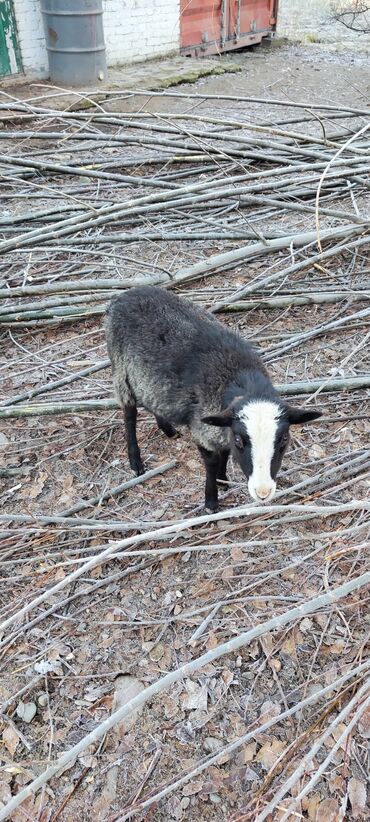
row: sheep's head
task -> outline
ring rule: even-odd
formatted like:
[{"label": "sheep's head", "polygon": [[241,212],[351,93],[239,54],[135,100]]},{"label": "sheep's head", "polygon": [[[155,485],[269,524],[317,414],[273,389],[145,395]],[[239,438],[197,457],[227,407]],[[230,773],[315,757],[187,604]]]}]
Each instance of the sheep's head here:
[{"label": "sheep's head", "polygon": [[244,397],[239,397],[227,408],[219,414],[205,417],[201,420],[206,424],[230,428],[230,445],[232,453],[248,480],[248,490],[253,499],[258,502],[269,502],[274,496],[276,489],[276,478],[281,465],[284,453],[288,445],[290,426],[305,423],[321,417],[321,411],[292,407],[282,401],[261,400],[245,401]]}]

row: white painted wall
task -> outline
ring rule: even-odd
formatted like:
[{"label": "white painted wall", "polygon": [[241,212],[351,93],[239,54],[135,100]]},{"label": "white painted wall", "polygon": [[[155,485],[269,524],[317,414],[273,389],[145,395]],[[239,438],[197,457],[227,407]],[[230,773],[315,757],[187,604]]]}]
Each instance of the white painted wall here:
[{"label": "white painted wall", "polygon": [[[180,0],[103,0],[103,19],[108,67],[165,55],[178,50],[180,43]],[[24,71],[31,76],[48,77],[48,64],[41,10],[42,0],[14,0],[14,4],[20,48]]]},{"label": "white painted wall", "polygon": [[18,34],[18,39],[24,72],[39,77],[48,77],[48,61],[45,43],[40,0],[14,0],[14,8]]},{"label": "white painted wall", "polygon": [[180,41],[180,0],[103,0],[104,18],[104,27],[108,67],[168,54],[179,49]]}]

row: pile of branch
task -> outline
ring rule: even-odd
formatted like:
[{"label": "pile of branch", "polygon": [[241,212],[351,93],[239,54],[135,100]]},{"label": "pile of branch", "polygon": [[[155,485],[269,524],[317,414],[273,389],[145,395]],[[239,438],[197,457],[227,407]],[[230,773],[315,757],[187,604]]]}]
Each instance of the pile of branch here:
[{"label": "pile of branch", "polygon": [[[0,105],[0,184],[0,329],[6,341],[26,355],[10,375],[8,393],[1,396],[0,420],[14,419],[14,442],[30,417],[40,417],[40,427],[53,427],[47,416],[103,411],[114,413],[118,403],[108,396],[102,373],[108,367],[99,320],[110,298],[140,283],[174,289],[217,314],[265,311],[267,329],[283,313],[313,306],[332,309],[326,320],[312,311],[306,324],[262,338],[265,363],[276,366],[282,394],[315,396],[326,391],[325,407],[335,404],[335,415],[322,417],[326,438],[348,420],[367,421],[366,394],[370,379],[366,358],[370,337],[370,281],[366,255],[370,234],[369,187],[370,152],[368,110],[221,95],[116,92],[102,98],[93,92],[80,107],[63,105],[63,94],[52,104],[50,94],[27,100],[6,97]],[[33,470],[27,463],[0,468],[0,477],[10,480],[9,497],[15,504],[0,514],[2,580],[14,583],[14,599],[4,608],[0,625],[0,650],[12,672],[31,664],[26,642],[51,628],[50,644],[74,631],[67,620],[81,614],[108,585],[131,581],[154,565],[156,572],[177,554],[197,559],[196,573],[215,575],[206,560],[230,555],[235,577],[223,576],[221,563],[216,572],[218,590],[203,602],[193,593],[180,615],[162,610],[161,630],[184,627],[183,661],[169,673],[155,678],[143,691],[50,762],[0,808],[0,820],[10,818],[18,806],[89,748],[90,752],[117,723],[176,683],[274,631],[274,637],[312,615],[328,616],[341,607],[351,611],[341,618],[355,655],[321,686],[264,722],[262,714],[244,736],[233,735],[232,742],[139,799],[141,789],[121,812],[122,821],[140,814],[271,727],[323,702],[312,745],[306,729],[298,741],[305,753],[291,770],[270,770],[250,812],[261,822],[276,810],[297,815],[299,798],[313,788],[370,705],[370,664],[353,634],[362,620],[370,576],[367,567],[370,503],[357,492],[369,479],[370,449],[359,442],[305,461],[303,476],[287,470],[273,505],[226,508],[216,515],[202,515],[200,505],[183,518],[162,519],[164,511],[144,514],[138,501],[144,484],[168,478],[177,460],[160,464],[134,480],[81,483],[68,505],[17,504],[17,482]],[[351,341],[333,369],[317,370],[309,380],[302,354],[343,335]],[[17,702],[41,683],[47,689],[48,674],[41,674],[7,697],[0,710],[9,723]],[[44,360],[39,351],[40,338],[54,339],[69,323],[71,346]],[[215,621],[228,638],[190,656]],[[43,377],[30,384],[28,372],[34,340]],[[315,579],[314,595],[289,582],[291,573]],[[79,346],[79,331],[96,335],[99,343],[88,351]],[[320,765],[311,764],[334,730],[339,731]],[[137,497],[112,512],[111,506],[137,486]],[[146,626],[141,615],[125,622],[133,632]],[[290,357],[300,359],[295,378],[288,381]],[[242,630],[239,621],[246,603],[251,628]],[[230,631],[230,606],[241,610]],[[223,496],[223,505],[237,487],[232,481]],[[254,603],[275,611],[267,620]],[[72,444],[65,453],[75,448],[75,428],[71,425]],[[324,628],[317,644],[317,655],[326,633]],[[348,416],[337,412],[350,405]],[[20,642],[22,658],[15,660]]]},{"label": "pile of branch", "polygon": [[[104,313],[108,297],[136,284],[149,283],[172,288],[268,258],[269,276],[254,276],[240,293],[218,300],[217,287],[206,303],[216,310],[227,310],[237,301],[239,310],[248,310],[262,304],[268,308],[272,285],[285,283],[282,306],[305,300],[312,302],[369,299],[369,280],[361,280],[357,288],[304,291],[295,285],[295,275],[357,251],[362,251],[368,243],[370,215],[359,203],[367,192],[370,157],[367,122],[361,110],[313,106],[296,119],[279,119],[274,111],[292,104],[265,100],[267,121],[257,122],[242,106],[245,98],[218,98],[235,102],[232,115],[214,116],[211,106],[213,98],[202,98],[202,113],[179,112],[147,111],[143,105],[134,113],[108,111],[116,96],[109,95],[106,104],[95,103],[90,111],[63,111],[31,101],[7,100],[1,105],[5,127],[0,132],[4,152],[0,155],[0,174],[5,208],[0,219],[0,272],[4,272],[0,292],[0,325],[14,328],[75,322]],[[198,258],[194,263],[177,267],[174,253],[168,266],[131,273],[125,263],[128,248],[178,247],[179,243]],[[28,257],[33,268],[58,267],[56,278],[25,273],[16,281],[13,272]],[[215,244],[231,250],[204,255],[205,249]],[[75,277],[75,261],[82,258],[89,263]],[[248,305],[239,302],[246,294],[256,296]],[[89,276],[105,267],[110,276]],[[141,254],[134,268],[142,268]],[[30,207],[19,209],[25,198]],[[165,93],[160,100],[176,95]]]}]

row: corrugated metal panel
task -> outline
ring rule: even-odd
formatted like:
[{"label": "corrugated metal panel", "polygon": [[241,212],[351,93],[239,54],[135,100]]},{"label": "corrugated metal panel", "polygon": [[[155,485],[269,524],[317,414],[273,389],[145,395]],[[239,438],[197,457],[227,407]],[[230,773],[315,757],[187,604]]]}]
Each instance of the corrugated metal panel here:
[{"label": "corrugated metal panel", "polygon": [[181,16],[180,27],[181,47],[185,48],[190,46],[219,41],[221,36],[221,17],[220,13],[221,5],[221,0],[189,0],[181,0],[180,7],[180,12]]},{"label": "corrugated metal panel", "polygon": [[249,0],[241,0],[240,4],[233,3],[234,10],[240,5],[241,7],[241,25],[240,23],[241,34],[253,32],[254,33],[262,32],[269,29],[270,23],[270,2],[265,0],[254,0],[254,2],[250,2]]},{"label": "corrugated metal panel", "polygon": [[218,53],[246,45],[260,42],[262,38],[275,29],[278,0],[180,0],[180,35],[181,51],[186,54],[198,54],[199,56],[214,53]]}]

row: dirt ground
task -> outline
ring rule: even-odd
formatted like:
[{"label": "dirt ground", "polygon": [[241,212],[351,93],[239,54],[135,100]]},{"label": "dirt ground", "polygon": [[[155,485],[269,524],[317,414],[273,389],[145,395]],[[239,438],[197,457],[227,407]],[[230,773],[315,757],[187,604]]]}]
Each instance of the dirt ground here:
[{"label": "dirt ground", "polygon": [[[352,501],[370,499],[369,388],[351,392],[321,393],[313,399],[296,397],[293,402],[316,404],[325,414],[317,423],[295,431],[279,482],[276,502],[344,506],[341,513],[305,517],[287,512],[214,520],[166,538],[152,538],[132,547],[148,553],[126,555],[131,545],[123,545],[116,557],[101,563],[17,621],[1,635],[1,662],[0,813],[15,794],[143,687],[237,635],[364,572],[369,561],[369,510],[349,507]],[[312,777],[350,723],[351,712],[335,721],[363,683],[360,675],[315,700],[315,695],[365,661],[369,629],[368,590],[358,590],[339,603],[294,621],[205,666],[148,702],[141,712],[80,753],[44,789],[11,814],[11,820],[102,820],[263,820],[263,809],[329,727],[320,748],[267,819],[277,822],[302,787]],[[1,614],[6,619],[112,542],[203,513],[203,470],[188,434],[167,441],[147,412],[139,413],[139,439],[147,471],[175,460],[177,464],[143,484],[83,509],[79,526],[18,522],[16,516],[61,516],[75,505],[132,479],[126,456],[122,415],[112,408],[81,414],[1,418],[0,457],[3,511],[0,585]],[[221,313],[219,320],[250,339],[271,359],[270,372],[275,383],[370,374],[369,316],[357,316],[369,307],[370,272],[366,245],[354,254],[345,251],[323,266],[305,270],[256,296],[272,298],[318,290],[360,292],[339,302]],[[366,109],[369,105],[370,81],[368,54],[315,45],[260,48],[227,57],[241,67],[241,71],[176,87],[178,93],[248,96]],[[16,247],[0,258],[0,288],[56,283],[61,279],[134,277],[147,271],[172,272],[243,243],[215,237],[206,241],[138,241],[127,244]],[[101,304],[93,315],[62,321],[0,326],[2,403],[106,358]],[[287,818],[326,821],[367,819],[366,803],[370,709],[367,690],[362,716],[334,753],[320,780]],[[177,292],[209,306],[271,269],[294,261],[292,249],[177,287]],[[61,208],[60,186],[69,197],[94,199],[82,176],[72,186],[69,179],[50,174],[39,200],[27,200],[27,178],[20,198],[13,173],[1,205],[2,217],[47,206]],[[214,100],[203,105],[202,112],[217,118],[249,117],[257,124],[283,122],[293,130],[314,127],[301,122],[308,111],[261,106],[256,102]],[[112,397],[111,372],[105,369],[30,402],[74,402]],[[296,212],[270,214],[268,207],[257,230],[307,231],[314,227],[314,215]],[[233,509],[248,502],[246,484],[238,468],[232,464],[220,507]],[[346,326],[315,335],[281,356],[273,356],[280,341],[353,314]],[[195,776],[143,810],[138,805],[193,769]],[[140,112],[140,98],[106,100],[106,112]],[[190,101],[171,96],[159,102],[162,115],[188,111]],[[54,159],[54,137],[27,148],[33,158]],[[197,773],[198,764],[249,733],[246,742]],[[356,201],[358,212],[370,219],[368,180]],[[330,207],[354,210],[349,193],[329,200]],[[346,129],[346,120],[322,123],[318,116],[317,132]],[[58,162],[73,163],[73,152],[67,143],[63,156],[58,144]],[[280,721],[277,717],[311,696],[314,700]],[[13,230],[1,224],[0,240],[13,239]],[[155,96],[145,104],[145,112],[159,111]],[[98,182],[94,203],[104,196],[106,182]],[[155,559],[148,552],[165,547],[170,555]],[[22,100],[36,89],[16,88]],[[332,217],[322,215],[322,229],[332,226]],[[276,723],[261,733],[259,726],[275,717]],[[13,145],[4,138],[4,153],[12,154]],[[188,219],[179,211],[178,227]],[[118,195],[128,198],[129,187]]]},{"label": "dirt ground", "polygon": [[369,54],[367,49],[359,46],[356,50],[342,49],[340,45],[318,44],[303,45],[299,44],[288,44],[278,41],[277,45],[256,47],[253,52],[249,49],[227,56],[242,66],[242,72],[235,75],[203,79],[197,83],[197,89],[205,85],[209,93],[235,94],[278,98],[300,102],[306,99],[311,102],[341,103],[361,107],[368,105],[370,88]]}]

